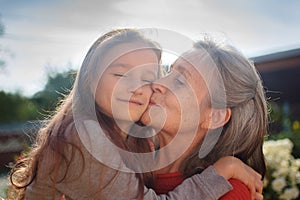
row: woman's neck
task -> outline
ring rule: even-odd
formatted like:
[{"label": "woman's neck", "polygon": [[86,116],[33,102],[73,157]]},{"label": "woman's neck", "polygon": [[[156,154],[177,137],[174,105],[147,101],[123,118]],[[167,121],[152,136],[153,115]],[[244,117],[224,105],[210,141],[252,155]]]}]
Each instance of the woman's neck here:
[{"label": "woman's neck", "polygon": [[[170,160],[170,164],[167,166],[156,171],[156,173],[160,174],[167,173],[178,172],[180,169],[181,164],[193,151],[196,147],[200,145],[205,135],[204,131],[202,134],[199,130],[196,134],[194,133],[188,134],[190,133],[176,133],[181,135],[177,137],[180,137],[175,139],[174,133],[173,135],[169,133],[162,131],[157,134],[158,138],[159,138],[160,148],[166,147],[168,148],[164,151],[159,151],[157,155],[158,156],[159,163],[164,163],[165,159]],[[192,135],[193,134],[193,137],[189,137]],[[174,161],[172,163],[172,160],[176,160]]]},{"label": "woman's neck", "polygon": [[[159,174],[163,174],[175,172],[179,172],[180,166],[184,159],[188,156],[189,152],[189,148],[183,153],[176,150],[181,149],[179,144],[178,143],[175,147],[173,142],[173,144],[171,144],[171,143],[174,138],[175,137],[170,134],[163,131],[162,131],[157,134],[157,135],[159,139],[160,149],[164,147],[168,148],[162,153],[160,150],[157,155],[158,157],[159,163],[165,163],[166,160],[170,160],[170,164],[167,166],[156,171],[155,173]],[[174,157],[174,155],[177,155],[177,158]],[[172,160],[176,160],[174,161],[172,163]]]}]

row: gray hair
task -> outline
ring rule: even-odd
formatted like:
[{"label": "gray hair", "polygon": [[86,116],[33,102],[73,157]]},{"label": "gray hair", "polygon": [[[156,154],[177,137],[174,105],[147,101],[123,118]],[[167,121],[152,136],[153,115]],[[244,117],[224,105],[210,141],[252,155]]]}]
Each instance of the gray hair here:
[{"label": "gray hair", "polygon": [[265,135],[267,131],[267,104],[261,78],[255,68],[254,64],[235,48],[231,45],[222,43],[221,45],[209,38],[205,39],[194,44],[194,50],[199,51],[204,51],[208,54],[215,64],[222,79],[224,86],[226,98],[218,99],[220,95],[213,95],[219,93],[218,87],[214,87],[211,97],[213,107],[222,104],[231,109],[231,117],[227,124],[222,127],[222,131],[219,139],[214,147],[208,155],[200,160],[197,155],[199,149],[192,153],[182,165],[181,170],[186,177],[190,176],[209,165],[215,163],[220,157],[229,155],[237,157],[264,176],[266,168],[262,148]]}]

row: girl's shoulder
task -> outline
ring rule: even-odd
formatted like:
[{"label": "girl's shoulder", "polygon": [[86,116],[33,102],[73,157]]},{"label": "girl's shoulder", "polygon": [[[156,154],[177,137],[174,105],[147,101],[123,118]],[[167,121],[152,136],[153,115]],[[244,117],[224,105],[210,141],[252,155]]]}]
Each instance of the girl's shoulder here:
[{"label": "girl's shoulder", "polygon": [[98,122],[93,120],[84,120],[79,123],[73,124],[70,132],[73,136],[75,133],[75,137],[70,139],[74,141],[77,145],[78,143],[85,158],[89,158],[90,162],[99,163],[111,168],[116,169],[120,171],[128,172],[132,173],[132,170],[127,167],[123,159],[129,157],[131,158],[126,151],[120,148],[111,141],[107,134],[106,135]]}]

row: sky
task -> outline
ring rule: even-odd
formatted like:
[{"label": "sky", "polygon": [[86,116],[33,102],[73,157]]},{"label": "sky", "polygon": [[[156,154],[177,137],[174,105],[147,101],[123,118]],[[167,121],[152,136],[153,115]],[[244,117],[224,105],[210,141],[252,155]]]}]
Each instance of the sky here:
[{"label": "sky", "polygon": [[105,0],[21,0],[0,0],[0,19],[5,27],[5,33],[0,39],[0,60],[5,60],[5,66],[0,69],[0,90],[8,92],[19,92],[27,97],[43,89],[48,74],[56,71],[61,72],[71,69],[78,69],[87,51],[94,41],[102,34],[115,28],[125,27],[146,28],[160,28],[178,32],[190,38],[195,39],[203,32],[208,32],[223,35],[230,39],[246,56],[253,57],[296,48],[300,48],[300,1],[296,0],[283,1],[275,0],[217,0]]}]

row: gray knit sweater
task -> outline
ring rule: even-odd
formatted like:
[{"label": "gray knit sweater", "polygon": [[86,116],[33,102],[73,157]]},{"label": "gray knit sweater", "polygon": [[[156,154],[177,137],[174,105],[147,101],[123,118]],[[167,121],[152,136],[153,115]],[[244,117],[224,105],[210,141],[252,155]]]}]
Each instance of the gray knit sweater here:
[{"label": "gray knit sweater", "polygon": [[[74,137],[74,134],[68,134],[73,136],[68,138],[69,141],[80,146],[81,154],[77,151],[73,152],[71,148],[65,155],[73,155],[73,160],[68,168],[63,161],[60,165],[59,173],[48,175],[49,167],[53,162],[54,156],[52,152],[46,153],[39,164],[37,175],[34,181],[26,189],[25,199],[32,200],[36,199],[41,200],[60,199],[63,193],[67,199],[91,200],[95,199],[120,200],[136,199],[138,191],[138,180],[134,173],[118,171],[103,164],[97,159],[91,153],[82,143],[85,139],[84,138]],[[144,200],[187,199],[205,199],[210,200],[217,199],[233,188],[226,179],[218,175],[212,165],[200,174],[195,175],[187,179],[180,185],[166,195],[156,195],[152,189],[144,188]],[[76,131],[81,133],[94,132],[96,128],[94,122],[87,122],[80,128],[78,126]],[[52,177],[56,177],[58,181],[53,189]],[[113,156],[108,154],[113,153],[113,151],[105,151],[107,157]],[[106,149],[110,147],[105,144],[101,144]],[[112,159],[118,160],[115,155]],[[90,139],[94,136],[89,135]]]}]

